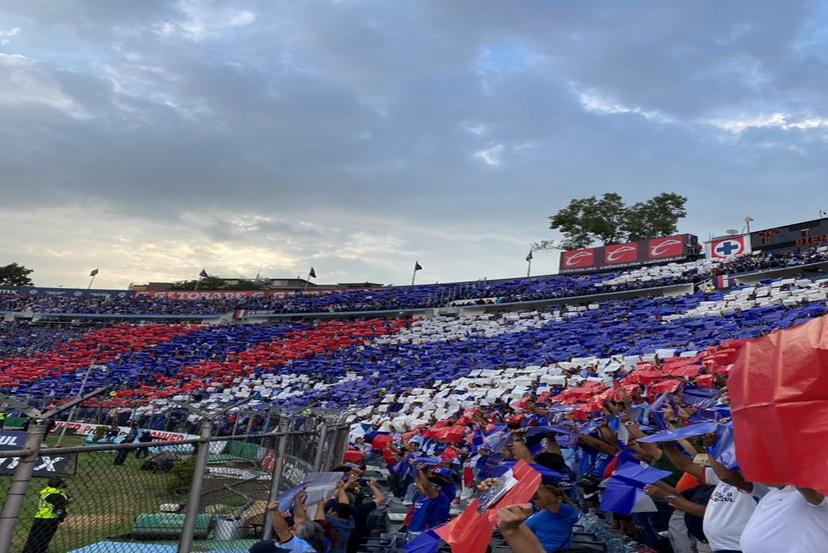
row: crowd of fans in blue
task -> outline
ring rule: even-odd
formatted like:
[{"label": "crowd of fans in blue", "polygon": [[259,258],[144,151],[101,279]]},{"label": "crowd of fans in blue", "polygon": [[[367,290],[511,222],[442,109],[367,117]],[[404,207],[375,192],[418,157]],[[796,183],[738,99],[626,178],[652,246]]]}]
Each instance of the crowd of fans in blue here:
[{"label": "crowd of fans in blue", "polygon": [[[596,285],[617,276],[618,272],[593,275],[563,276],[559,275],[489,281],[483,280],[469,282],[376,288],[360,290],[340,290],[321,293],[298,292],[282,297],[217,298],[185,300],[159,295],[125,294],[75,295],[70,290],[61,295],[17,293],[10,289],[0,296],[0,311],[20,312],[121,314],[214,315],[226,313],[235,309],[263,310],[281,313],[313,313],[411,309],[441,306],[459,300],[505,303],[572,297],[641,288],[641,284],[633,282],[603,287]],[[719,274],[735,274],[828,261],[827,249],[805,248],[798,250],[742,256],[724,262],[707,271],[690,270],[678,275],[671,274],[659,279],[647,282],[647,287],[687,283],[699,283]]]}]

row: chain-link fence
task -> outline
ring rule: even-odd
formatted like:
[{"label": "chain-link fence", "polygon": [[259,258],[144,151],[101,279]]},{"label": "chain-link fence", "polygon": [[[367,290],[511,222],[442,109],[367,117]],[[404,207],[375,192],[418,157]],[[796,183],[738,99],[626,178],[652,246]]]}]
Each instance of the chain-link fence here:
[{"label": "chain-link fence", "polygon": [[87,425],[76,426],[61,439],[61,447],[52,447],[59,433],[57,428],[40,441],[49,424],[34,419],[27,432],[2,430],[0,438],[0,484],[0,502],[5,506],[0,521],[0,553],[160,553],[200,551],[243,552],[270,530],[264,513],[269,500],[285,489],[299,484],[311,473],[329,470],[342,462],[348,429],[340,419],[277,415],[271,432],[211,437],[212,423],[201,425],[201,438],[147,443],[97,444]]}]

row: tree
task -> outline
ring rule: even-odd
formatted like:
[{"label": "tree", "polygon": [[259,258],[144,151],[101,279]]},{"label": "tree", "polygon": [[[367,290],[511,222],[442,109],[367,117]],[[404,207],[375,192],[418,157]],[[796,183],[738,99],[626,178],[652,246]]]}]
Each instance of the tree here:
[{"label": "tree", "polygon": [[225,286],[225,282],[220,278],[211,276],[200,278],[200,281],[196,280],[189,280],[177,282],[172,285],[172,290],[195,290],[197,282],[199,290],[222,290]]},{"label": "tree", "polygon": [[628,208],[624,226],[628,241],[644,240],[655,237],[668,236],[677,233],[677,221],[686,216],[685,205],[687,198],[675,193],[663,193],[645,202],[639,202]]},{"label": "tree", "polygon": [[626,208],[620,195],[613,193],[606,193],[598,200],[595,196],[579,199],[573,199],[567,207],[550,217],[550,228],[559,230],[565,237],[563,247],[567,249],[576,249],[588,246],[597,240],[605,244],[614,244],[624,239],[623,225]]},{"label": "tree", "polygon": [[607,245],[674,234],[676,232],[678,220],[687,215],[684,206],[686,198],[674,193],[663,193],[649,200],[626,206],[621,195],[614,193],[606,193],[599,199],[594,196],[571,200],[568,206],[549,218],[551,229],[559,230],[565,238],[561,246],[566,249],[576,249],[586,247],[598,242]]},{"label": "tree", "polygon": [[33,270],[16,263],[12,263],[2,267],[0,267],[0,286],[32,286],[33,282],[29,277]]},{"label": "tree", "polygon": [[224,289],[228,290],[239,291],[255,291],[264,289],[264,283],[260,281],[251,280],[245,279],[239,279],[238,281],[232,284],[226,285]]},{"label": "tree", "polygon": [[[255,280],[241,279],[231,284],[221,278],[212,276],[202,277],[197,289],[208,291],[206,290],[251,291],[260,290],[264,289],[264,283]],[[172,290],[194,290],[196,286],[197,280],[178,281],[172,285]]]}]

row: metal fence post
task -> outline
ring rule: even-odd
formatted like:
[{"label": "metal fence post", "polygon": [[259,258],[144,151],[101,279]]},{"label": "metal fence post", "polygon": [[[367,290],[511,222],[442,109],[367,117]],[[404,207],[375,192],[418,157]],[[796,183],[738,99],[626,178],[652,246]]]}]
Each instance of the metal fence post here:
[{"label": "metal fence post", "polygon": [[271,483],[271,487],[268,502],[268,506],[266,506],[265,515],[263,540],[268,540],[272,538],[273,529],[272,522],[269,511],[269,504],[278,498],[279,490],[281,485],[282,475],[287,447],[289,423],[289,418],[285,416],[280,416],[279,421],[279,432],[281,432],[278,443],[277,456]]},{"label": "metal fence post", "polygon": [[328,430],[327,437],[327,445],[325,449],[325,453],[323,467],[322,471],[330,471],[335,465],[333,464],[335,456],[336,444],[336,438],[338,431],[334,426]]},{"label": "metal fence post", "polygon": [[196,521],[198,515],[206,467],[209,454],[210,440],[212,433],[212,421],[209,417],[205,417],[201,429],[200,437],[203,441],[197,445],[195,470],[186,509],[186,513],[178,549],[178,553],[190,553],[193,541]]},{"label": "metal fence post", "polygon": [[316,472],[322,472],[323,462],[323,454],[325,451],[325,441],[327,437],[327,423],[323,421],[318,430],[318,442],[313,465]]},{"label": "metal fence post", "polygon": [[21,458],[12,478],[6,497],[5,503],[0,521],[0,551],[6,552],[10,551],[15,529],[32,476],[35,463],[42,443],[45,437],[47,428],[47,420],[41,419],[35,419],[30,421],[24,448],[30,452]]}]

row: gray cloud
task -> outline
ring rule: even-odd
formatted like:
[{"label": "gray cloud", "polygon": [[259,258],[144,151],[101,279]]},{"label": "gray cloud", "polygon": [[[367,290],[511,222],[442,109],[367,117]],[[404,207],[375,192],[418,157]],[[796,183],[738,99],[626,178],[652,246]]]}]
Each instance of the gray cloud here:
[{"label": "gray cloud", "polygon": [[[812,216],[813,197],[828,203],[824,189],[828,108],[825,104],[826,12],[820,3],[753,1],[649,4],[589,2],[425,2],[410,4],[362,1],[329,2],[108,2],[92,0],[69,3],[6,1],[0,8],[1,31],[19,27],[0,44],[0,183],[5,213],[72,213],[124,227],[132,248],[140,238],[193,241],[183,274],[226,246],[258,256],[274,251],[273,271],[304,271],[311,261],[340,280],[404,281],[412,258],[428,259],[433,281],[520,274],[527,244],[550,235],[544,218],[575,196],[617,190],[634,201],[670,189],[690,196],[690,215],[683,229],[703,236],[736,225],[743,212],[770,226]],[[78,248],[96,248],[95,238],[72,231],[70,224],[51,247],[28,252],[9,240],[0,247],[0,257],[27,261],[52,283],[79,269]],[[121,281],[153,278],[168,261],[150,247],[134,267],[112,253]],[[45,241],[44,220],[19,220],[33,244]],[[260,262],[222,261],[218,255],[215,270],[248,271]],[[58,263],[44,250],[76,252]],[[108,237],[100,237],[99,250],[111,252]],[[794,186],[810,203],[788,193]],[[539,271],[555,265],[539,260]]]}]

